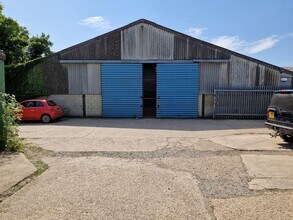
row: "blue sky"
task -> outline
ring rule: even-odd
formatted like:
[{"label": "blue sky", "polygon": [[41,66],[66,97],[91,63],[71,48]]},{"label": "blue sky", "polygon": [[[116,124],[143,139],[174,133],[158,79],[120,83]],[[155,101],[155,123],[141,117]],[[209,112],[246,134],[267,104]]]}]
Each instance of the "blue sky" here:
[{"label": "blue sky", "polygon": [[43,33],[50,34],[53,44],[53,51],[58,51],[130,23],[141,18],[147,19],[180,32],[186,33],[195,37],[270,63],[281,66],[293,66],[293,0],[204,0],[200,1],[194,0],[125,0],[121,1],[107,0],[84,0],[80,1],[74,0],[0,0],[4,6],[4,14],[15,19],[22,25],[27,27],[31,34],[35,35]]}]

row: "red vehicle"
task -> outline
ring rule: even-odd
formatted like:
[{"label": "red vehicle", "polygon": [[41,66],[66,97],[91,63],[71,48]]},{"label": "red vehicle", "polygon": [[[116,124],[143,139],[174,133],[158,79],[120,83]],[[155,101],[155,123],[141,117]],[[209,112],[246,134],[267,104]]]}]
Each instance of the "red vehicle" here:
[{"label": "red vehicle", "polygon": [[30,120],[35,120],[40,121],[40,120],[45,123],[47,123],[51,121],[52,120],[60,118],[64,115],[64,112],[61,107],[57,105],[54,101],[50,100],[41,100],[36,99],[32,100],[26,100],[21,102],[22,108],[22,119],[23,121]]}]

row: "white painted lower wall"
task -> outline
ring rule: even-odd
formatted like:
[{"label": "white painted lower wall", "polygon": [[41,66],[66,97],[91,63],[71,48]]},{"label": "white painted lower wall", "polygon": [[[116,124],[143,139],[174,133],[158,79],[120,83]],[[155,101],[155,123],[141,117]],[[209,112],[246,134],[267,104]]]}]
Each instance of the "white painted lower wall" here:
[{"label": "white painted lower wall", "polygon": [[[64,109],[66,117],[67,116],[83,117],[83,102],[82,95],[51,95],[46,97],[41,97],[48,100],[52,100],[58,104],[58,105]],[[85,95],[85,103],[86,117],[98,117],[102,116],[102,100],[101,95]]]},{"label": "white painted lower wall", "polygon": [[97,117],[102,116],[102,99],[101,95],[86,95],[85,97],[86,115],[88,117]]}]

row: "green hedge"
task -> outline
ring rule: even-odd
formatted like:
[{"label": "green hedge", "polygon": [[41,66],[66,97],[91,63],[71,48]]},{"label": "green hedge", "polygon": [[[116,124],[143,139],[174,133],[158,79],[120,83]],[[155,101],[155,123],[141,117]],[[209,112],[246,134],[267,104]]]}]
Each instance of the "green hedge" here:
[{"label": "green hedge", "polygon": [[5,74],[6,92],[10,94],[14,94],[17,100],[20,101],[27,99],[35,98],[39,96],[43,96],[48,95],[44,88],[44,78],[43,69],[41,63],[44,62],[45,58],[39,58],[26,63],[24,63],[13,65],[9,65],[5,67]]}]

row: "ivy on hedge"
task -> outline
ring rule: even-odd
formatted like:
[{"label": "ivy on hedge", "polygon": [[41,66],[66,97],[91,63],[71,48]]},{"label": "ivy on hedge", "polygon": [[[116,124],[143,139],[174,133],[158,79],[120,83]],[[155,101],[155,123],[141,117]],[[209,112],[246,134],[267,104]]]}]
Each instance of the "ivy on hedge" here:
[{"label": "ivy on hedge", "polygon": [[47,94],[44,88],[44,76],[43,71],[42,64],[46,58],[40,58],[33,60],[26,63],[16,64],[12,64],[5,67],[5,72],[6,92],[10,94],[14,94],[17,100],[20,101],[27,99],[35,98],[41,96],[46,96]]}]

